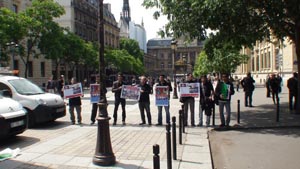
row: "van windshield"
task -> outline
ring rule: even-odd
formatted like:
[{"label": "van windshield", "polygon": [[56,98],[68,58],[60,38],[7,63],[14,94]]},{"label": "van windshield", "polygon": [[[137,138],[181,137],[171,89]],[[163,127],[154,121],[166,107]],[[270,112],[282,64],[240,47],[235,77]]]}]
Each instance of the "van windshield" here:
[{"label": "van windshield", "polygon": [[15,88],[18,93],[24,95],[29,95],[42,94],[45,92],[42,89],[35,84],[30,81],[26,79],[15,79],[13,80],[9,80],[9,83]]}]

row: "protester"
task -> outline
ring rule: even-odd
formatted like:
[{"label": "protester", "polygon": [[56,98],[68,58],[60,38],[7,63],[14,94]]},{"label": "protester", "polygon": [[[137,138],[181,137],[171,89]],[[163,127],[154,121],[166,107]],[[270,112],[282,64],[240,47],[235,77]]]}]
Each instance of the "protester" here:
[{"label": "protester", "polygon": [[140,97],[138,103],[139,101],[139,108],[142,122],[139,124],[142,125],[146,124],[145,116],[145,112],[144,112],[145,110],[147,114],[148,124],[151,125],[152,125],[151,119],[150,106],[150,98],[149,96],[151,92],[151,88],[150,85],[147,84],[147,80],[145,76],[142,76],[140,80],[140,84],[137,86],[140,87]]},{"label": "protester", "polygon": [[121,94],[122,86],[125,85],[126,85],[123,80],[123,75],[122,73],[118,73],[117,81],[116,81],[113,83],[112,92],[115,93],[115,104],[113,117],[114,119],[113,125],[116,125],[117,121],[117,116],[118,108],[121,102],[122,112],[122,124],[125,125],[126,125],[126,121],[125,123],[126,117],[126,112],[125,108],[126,104],[126,100],[123,98],[121,98]]},{"label": "protester", "polygon": [[[195,101],[194,97],[183,97],[182,100],[183,98],[184,110],[184,125],[187,126],[188,124],[188,109],[190,106],[191,118],[191,126],[195,126],[194,113],[194,109]],[[187,79],[186,83],[195,83],[194,78],[193,80],[193,76],[190,72],[189,74],[188,72],[186,80]]]},{"label": "protester", "polygon": [[[297,106],[298,94],[298,74],[299,73],[295,72],[293,73],[293,77],[289,78],[287,82],[287,86],[289,90],[289,109],[292,110],[296,110]],[[294,106],[293,103],[293,97],[294,99]]]},{"label": "protester", "polygon": [[[69,110],[71,122],[73,124],[75,124],[75,120],[74,109],[76,109],[77,117],[77,123],[80,124],[81,124],[82,120],[81,113],[81,96],[77,96],[79,97],[70,98],[69,101]],[[76,84],[76,78],[73,77],[71,80],[71,84]]]},{"label": "protester", "polygon": [[276,78],[275,74],[273,72],[273,75],[272,73],[269,81],[269,84],[272,95],[273,103],[275,104],[279,104],[279,95],[278,97],[280,85],[280,80]]},{"label": "protester", "polygon": [[203,126],[203,112],[205,113],[206,117],[206,126],[209,126],[210,124],[210,118],[212,113],[212,109],[214,105],[213,99],[214,91],[213,86],[210,81],[209,82],[206,76],[202,76],[200,80],[201,81],[200,86],[200,98],[199,115],[199,122],[198,126]]},{"label": "protester", "polygon": [[[224,73],[222,75],[222,81],[218,83],[218,84],[215,91],[215,95],[216,95],[218,99],[220,116],[221,123],[220,127],[229,126],[230,122],[231,114],[231,95],[235,94],[234,93],[234,89],[233,85],[229,80],[228,74]],[[226,120],[225,122],[224,111],[224,106],[226,110]]]},{"label": "protester", "polygon": [[[92,103],[91,117],[90,118],[91,122],[90,125],[93,125],[95,123],[96,119],[97,112],[98,108],[98,103]],[[98,77],[96,77],[96,82],[93,84],[99,84],[100,78]],[[105,94],[107,92],[105,88]],[[98,94],[100,95],[100,93]],[[100,96],[98,97],[100,98]]]},{"label": "protester", "polygon": [[244,89],[245,95],[245,107],[247,107],[249,102],[249,107],[253,107],[252,102],[252,98],[253,92],[255,88],[254,84],[255,82],[255,80],[251,77],[251,73],[249,72],[245,78],[243,78],[242,82],[241,80],[241,84]]},{"label": "protester", "polygon": [[[170,118],[169,105],[168,106],[158,106],[158,123],[155,125],[162,125],[162,108],[164,107],[166,114],[166,121],[167,125],[169,123],[170,125]],[[159,77],[159,81],[157,85],[155,86],[167,86],[168,88],[168,99],[169,99],[170,99],[170,93],[172,90],[172,88],[171,83],[165,80],[165,75],[160,75]],[[169,100],[168,101],[168,105],[169,103],[169,101]]]},{"label": "protester", "polygon": [[54,94],[55,92],[55,82],[53,80],[53,76],[49,77],[46,88],[47,92],[52,93]]}]

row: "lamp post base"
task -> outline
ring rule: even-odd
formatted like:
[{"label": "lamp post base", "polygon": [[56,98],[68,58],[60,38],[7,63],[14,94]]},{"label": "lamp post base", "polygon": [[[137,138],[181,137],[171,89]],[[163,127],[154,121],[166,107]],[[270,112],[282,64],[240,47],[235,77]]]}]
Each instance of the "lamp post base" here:
[{"label": "lamp post base", "polygon": [[95,165],[104,166],[110,166],[115,164],[116,163],[116,159],[112,150],[111,142],[110,138],[109,123],[110,117],[99,117],[97,118],[98,124],[98,128],[97,143],[94,157],[93,158],[93,162]]}]

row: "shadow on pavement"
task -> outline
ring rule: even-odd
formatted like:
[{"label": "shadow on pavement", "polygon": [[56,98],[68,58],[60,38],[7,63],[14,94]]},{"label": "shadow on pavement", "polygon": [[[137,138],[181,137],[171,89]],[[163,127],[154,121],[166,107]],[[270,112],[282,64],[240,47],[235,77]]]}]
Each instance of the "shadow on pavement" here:
[{"label": "shadow on pavement", "polygon": [[30,137],[18,135],[16,136],[10,137],[4,140],[1,140],[0,143],[0,150],[2,150],[6,148],[10,148],[13,149],[17,148],[21,148],[21,149],[34,144],[40,141],[40,139],[34,137]]},{"label": "shadow on pavement", "polygon": [[126,169],[147,169],[145,168],[144,167],[131,164],[125,164],[121,162],[117,162],[115,166],[113,167],[120,167]]},{"label": "shadow on pavement", "polygon": [[63,128],[70,125],[71,123],[68,121],[51,121],[53,122],[49,122],[35,125],[33,128],[29,128],[32,130],[46,130],[44,129],[51,130],[56,130],[62,128]]}]

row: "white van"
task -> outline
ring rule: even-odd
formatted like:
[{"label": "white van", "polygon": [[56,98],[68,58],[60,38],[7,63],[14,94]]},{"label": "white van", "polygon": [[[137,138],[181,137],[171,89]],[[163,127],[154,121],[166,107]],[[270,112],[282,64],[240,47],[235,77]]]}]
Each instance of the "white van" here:
[{"label": "white van", "polygon": [[6,138],[7,137],[16,135],[24,132],[27,128],[27,113],[26,111],[20,103],[12,99],[8,98],[2,96],[2,93],[0,93],[0,139]]},{"label": "white van", "polygon": [[63,99],[58,95],[49,93],[45,93],[42,89],[35,84],[28,80],[24,78],[13,76],[0,76],[0,93],[2,90],[3,96],[10,97],[17,101],[21,103],[23,107],[27,110],[28,114],[28,123],[29,127],[33,126],[34,124],[46,122],[53,121],[58,118],[62,117],[66,115],[66,106]]}]

